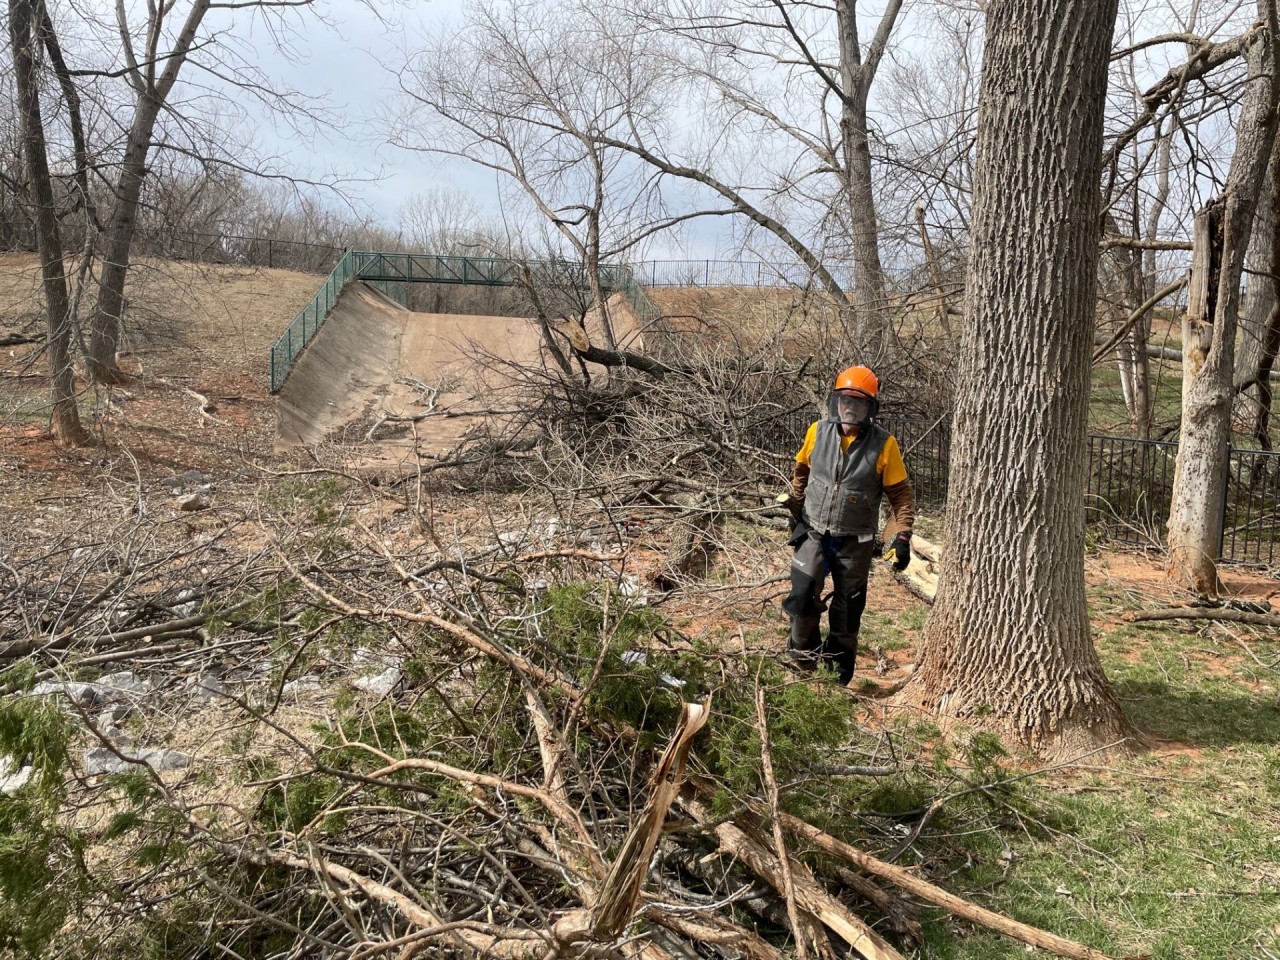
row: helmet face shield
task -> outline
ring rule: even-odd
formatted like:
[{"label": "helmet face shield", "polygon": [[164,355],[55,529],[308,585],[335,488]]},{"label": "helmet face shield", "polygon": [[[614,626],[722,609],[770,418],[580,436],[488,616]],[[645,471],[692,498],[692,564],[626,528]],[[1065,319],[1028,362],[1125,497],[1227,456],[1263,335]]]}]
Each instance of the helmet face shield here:
[{"label": "helmet face shield", "polygon": [[861,427],[869,424],[876,411],[875,399],[858,390],[845,389],[832,391],[829,401],[829,418],[837,422],[843,427]]}]

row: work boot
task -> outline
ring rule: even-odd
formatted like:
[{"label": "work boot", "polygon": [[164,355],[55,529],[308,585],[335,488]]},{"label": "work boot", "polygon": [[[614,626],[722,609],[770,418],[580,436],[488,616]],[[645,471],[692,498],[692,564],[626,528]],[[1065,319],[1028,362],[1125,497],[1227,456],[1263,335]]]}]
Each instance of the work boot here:
[{"label": "work boot", "polygon": [[823,664],[832,670],[841,686],[847,686],[854,676],[856,668],[856,651],[857,637],[853,637],[853,645],[852,649],[844,644],[834,637],[828,636],[821,652],[821,657]]},{"label": "work boot", "polygon": [[783,660],[785,664],[805,673],[811,673],[816,670],[819,662],[815,651],[798,650],[790,647],[784,651]]},{"label": "work boot", "polygon": [[819,649],[821,645],[820,617],[791,617],[787,648],[783,657],[785,663],[802,672],[810,673],[817,669],[819,661]]}]

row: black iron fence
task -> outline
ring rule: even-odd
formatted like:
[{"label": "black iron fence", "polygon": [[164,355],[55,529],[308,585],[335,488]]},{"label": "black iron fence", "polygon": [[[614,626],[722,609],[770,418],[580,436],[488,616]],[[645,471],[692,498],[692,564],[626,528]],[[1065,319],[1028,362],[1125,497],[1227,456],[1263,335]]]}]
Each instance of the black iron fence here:
[{"label": "black iron fence", "polygon": [[330,244],[222,234],[187,232],[141,233],[135,242],[135,255],[151,256],[156,258],[286,269],[310,273],[328,273],[345,252],[343,248]]},{"label": "black iron fence", "polygon": [[1140,546],[1161,545],[1167,523],[1178,447],[1177,442],[1149,441],[1102,435],[1092,435],[1088,438],[1089,470],[1086,488],[1086,520],[1110,540]]},{"label": "black iron fence", "polygon": [[[1141,547],[1163,547],[1167,525],[1178,443],[1165,441],[1146,441],[1122,437],[1091,435],[1088,439],[1089,466],[1086,489],[1086,521],[1103,539]],[[1227,461],[1224,496],[1219,507],[1223,520],[1220,560],[1273,565],[1280,563],[1280,452],[1230,449]],[[951,427],[947,421],[885,417],[880,421],[898,439],[919,503],[945,506],[949,474]],[[799,447],[808,424],[815,418],[811,410],[788,415],[785,439],[777,452],[794,453]]]}]

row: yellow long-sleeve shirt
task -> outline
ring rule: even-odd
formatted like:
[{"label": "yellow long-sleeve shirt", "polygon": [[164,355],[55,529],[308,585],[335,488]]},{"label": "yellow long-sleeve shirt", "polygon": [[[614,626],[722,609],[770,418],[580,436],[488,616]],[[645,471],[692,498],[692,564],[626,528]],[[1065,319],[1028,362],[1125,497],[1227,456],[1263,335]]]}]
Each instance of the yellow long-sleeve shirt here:
[{"label": "yellow long-sleeve shirt", "polygon": [[[895,437],[889,435],[877,459],[876,469],[885,487],[893,486],[909,478]],[[806,466],[810,466],[810,458],[815,445],[818,425],[815,421],[808,429],[802,446],[796,457],[796,462]],[[857,438],[857,430],[853,435],[840,437],[841,451],[847,453],[848,449]]]},{"label": "yellow long-sleeve shirt", "polygon": [[[877,458],[876,469],[890,505],[890,518],[882,535],[887,542],[899,531],[910,531],[914,523],[914,495],[896,438],[890,434]],[[797,455],[792,481],[792,496],[798,500],[803,500],[810,470],[810,458],[816,442],[818,424],[814,422],[809,427],[801,448]],[[840,437],[842,452],[846,452],[857,438],[856,430],[853,435]]]}]

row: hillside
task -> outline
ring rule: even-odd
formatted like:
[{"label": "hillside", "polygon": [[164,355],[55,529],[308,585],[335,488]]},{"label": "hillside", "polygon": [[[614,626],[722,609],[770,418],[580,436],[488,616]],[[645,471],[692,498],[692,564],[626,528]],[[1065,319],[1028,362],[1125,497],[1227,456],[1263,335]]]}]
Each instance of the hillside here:
[{"label": "hillside", "polygon": [[[38,889],[40,897],[0,896],[0,932],[17,926],[56,960],[284,955],[301,943],[344,957],[420,935],[436,912],[461,917],[455,931],[528,944],[548,919],[577,917],[650,796],[651,765],[675,731],[680,700],[710,702],[710,719],[689,754],[698,802],[679,807],[644,873],[647,899],[628,936],[661,929],[695,957],[712,930],[775,960],[787,954],[785,900],[728,845],[756,835],[763,785],[755,691],[760,688],[784,810],[977,905],[1117,956],[1256,959],[1280,948],[1280,672],[1272,629],[1244,622],[1134,620],[1135,615],[1178,602],[1157,555],[1091,547],[1085,563],[1094,638],[1118,697],[1145,739],[1132,757],[1090,756],[1050,768],[981,736],[955,735],[891,705],[889,695],[909,677],[930,608],[882,563],[874,563],[855,683],[845,690],[781,666],[786,621],[779,608],[790,562],[781,521],[761,505],[774,493],[728,482],[729,448],[698,490],[693,457],[710,455],[658,423],[645,439],[616,431],[619,411],[603,403],[584,448],[568,430],[540,450],[487,449],[457,470],[429,457],[410,467],[354,471],[362,445],[275,450],[275,401],[265,392],[266,348],[318,283],[299,273],[151,265],[136,302],[155,323],[127,346],[133,383],[80,398],[102,443],[80,451],[57,450],[42,437],[42,380],[33,347],[5,349],[0,442],[0,684],[0,807],[10,842],[0,857],[0,889]],[[873,880],[788,834],[789,847],[830,895],[829,914],[868,923],[900,956],[920,960],[1013,960],[1029,948],[882,879]],[[0,331],[20,330],[33,314],[33,264],[17,257],[0,272]],[[1280,614],[1277,571],[1229,569],[1228,594]],[[655,437],[681,454],[653,475],[637,449]],[[937,539],[941,518],[926,511],[917,528]],[[717,510],[699,498],[719,482]]]}]

